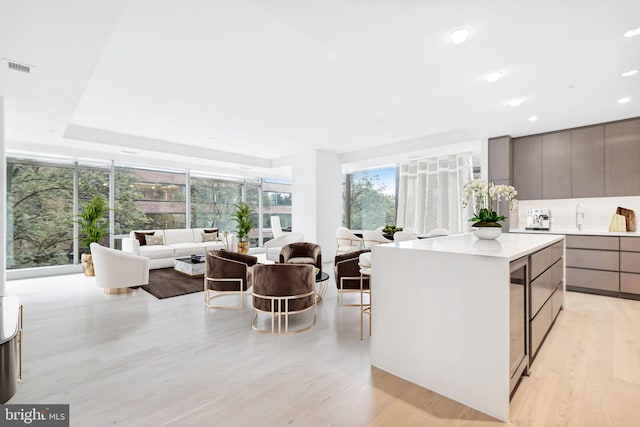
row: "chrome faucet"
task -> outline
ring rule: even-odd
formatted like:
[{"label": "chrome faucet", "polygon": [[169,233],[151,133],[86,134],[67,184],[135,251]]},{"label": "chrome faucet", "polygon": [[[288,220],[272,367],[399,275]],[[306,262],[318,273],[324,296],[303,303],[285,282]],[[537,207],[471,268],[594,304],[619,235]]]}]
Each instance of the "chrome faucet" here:
[{"label": "chrome faucet", "polygon": [[581,202],[576,205],[576,214],[575,212],[576,218],[576,227],[580,232],[582,225],[582,220],[584,220],[584,206]]}]

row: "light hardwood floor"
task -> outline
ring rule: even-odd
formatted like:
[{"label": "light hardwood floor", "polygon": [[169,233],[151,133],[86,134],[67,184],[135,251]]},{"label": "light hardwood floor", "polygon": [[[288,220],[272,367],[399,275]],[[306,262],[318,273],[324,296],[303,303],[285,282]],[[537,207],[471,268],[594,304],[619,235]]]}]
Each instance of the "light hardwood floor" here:
[{"label": "light hardwood floor", "polygon": [[[318,320],[315,329],[298,335],[276,337],[259,334],[249,327],[253,313],[248,296],[243,311],[225,311],[204,308],[202,292],[159,301],[142,290],[123,295],[105,295],[82,274],[8,282],[8,294],[19,296],[25,307],[25,376],[10,403],[70,403],[71,426],[286,426],[484,426],[505,424],[370,366],[369,339],[359,340],[359,315],[357,307],[337,307],[337,295],[333,278],[324,302],[318,306]],[[532,367],[532,375],[523,380],[511,404],[511,426],[636,426],[640,424],[640,302],[568,292],[565,306]]]}]

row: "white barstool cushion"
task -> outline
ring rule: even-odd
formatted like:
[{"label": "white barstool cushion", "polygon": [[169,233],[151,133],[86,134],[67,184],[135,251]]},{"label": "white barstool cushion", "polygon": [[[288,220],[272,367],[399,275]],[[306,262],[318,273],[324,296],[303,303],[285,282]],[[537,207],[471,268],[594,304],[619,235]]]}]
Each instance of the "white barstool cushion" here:
[{"label": "white barstool cushion", "polygon": [[359,255],[359,261],[360,273],[362,274],[371,275],[372,264],[371,263],[371,252],[366,252]]}]

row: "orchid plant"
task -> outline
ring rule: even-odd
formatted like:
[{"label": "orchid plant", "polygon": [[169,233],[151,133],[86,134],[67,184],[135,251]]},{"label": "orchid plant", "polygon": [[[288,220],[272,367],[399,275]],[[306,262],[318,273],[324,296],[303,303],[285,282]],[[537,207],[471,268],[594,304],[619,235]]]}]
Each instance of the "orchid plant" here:
[{"label": "orchid plant", "polygon": [[[513,186],[505,185],[497,185],[481,180],[471,180],[464,185],[463,190],[463,201],[462,205],[465,209],[471,201],[474,205],[474,216],[469,221],[473,222],[472,226],[477,227],[500,227],[499,221],[504,221],[506,217],[498,214],[498,205],[500,201],[505,200],[509,201],[509,207],[512,212],[516,212],[517,208],[517,192]],[[495,204],[496,210],[492,210]]]}]

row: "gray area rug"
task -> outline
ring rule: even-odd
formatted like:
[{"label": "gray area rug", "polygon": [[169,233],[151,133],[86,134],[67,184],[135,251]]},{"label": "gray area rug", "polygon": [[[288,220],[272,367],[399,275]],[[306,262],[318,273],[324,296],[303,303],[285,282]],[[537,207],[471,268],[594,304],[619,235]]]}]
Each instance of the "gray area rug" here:
[{"label": "gray area rug", "polygon": [[178,273],[172,268],[150,270],[149,275],[149,284],[140,287],[158,299],[163,299],[203,291],[203,278],[189,278]]}]

